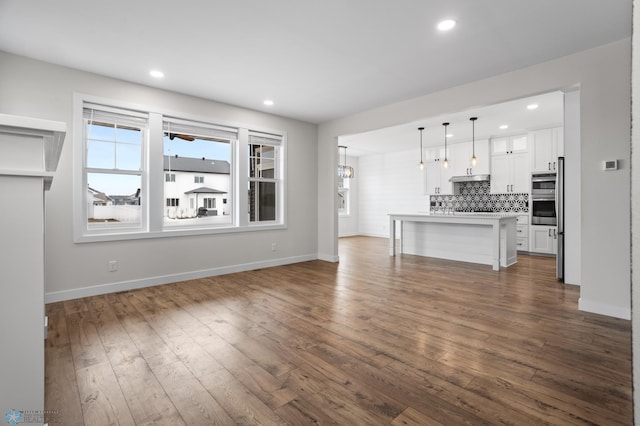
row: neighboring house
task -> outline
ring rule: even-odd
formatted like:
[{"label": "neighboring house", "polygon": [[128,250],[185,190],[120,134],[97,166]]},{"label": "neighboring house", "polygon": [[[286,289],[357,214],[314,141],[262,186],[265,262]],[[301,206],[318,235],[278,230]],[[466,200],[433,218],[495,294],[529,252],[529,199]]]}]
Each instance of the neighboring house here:
[{"label": "neighboring house", "polygon": [[88,199],[92,201],[92,206],[103,205],[110,205],[114,204],[113,199],[109,196],[103,192],[101,192],[89,186],[88,189],[89,196]]},{"label": "neighboring house", "polygon": [[103,192],[101,192],[89,186],[88,187],[87,208],[88,218],[93,219],[95,218],[95,206],[105,206],[114,204],[112,198]]},{"label": "neighboring house", "polygon": [[135,193],[130,195],[111,195],[110,197],[113,201],[113,205],[140,205],[140,188]]},{"label": "neighboring house", "polygon": [[230,214],[228,199],[231,187],[230,162],[212,159],[182,157],[176,156],[164,156],[165,183],[164,187],[166,216],[171,217],[193,217],[201,215],[214,216]]}]

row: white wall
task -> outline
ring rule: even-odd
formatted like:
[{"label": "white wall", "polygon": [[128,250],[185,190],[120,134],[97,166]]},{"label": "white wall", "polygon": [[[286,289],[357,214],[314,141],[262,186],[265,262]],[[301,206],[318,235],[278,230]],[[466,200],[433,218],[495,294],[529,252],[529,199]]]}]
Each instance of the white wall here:
[{"label": "white wall", "polygon": [[[632,203],[632,248],[632,263],[635,267],[632,278],[632,306],[637,308],[640,304],[640,274],[637,272],[640,264],[640,145],[640,126],[634,124],[632,134],[632,189],[631,195]],[[640,407],[640,363],[640,316],[636,312],[632,316],[633,389],[634,407],[635,418],[639,419]],[[634,123],[640,123],[640,31],[633,31],[632,97],[633,101],[632,119]],[[636,29],[640,28],[640,0],[633,0],[633,27]],[[636,419],[635,424],[640,424]]]},{"label": "white wall", "polygon": [[564,140],[565,162],[565,189],[564,193],[565,221],[565,260],[565,283],[580,285],[582,281],[581,272],[582,241],[581,237],[582,215],[580,206],[581,202],[581,191],[575,190],[580,188],[581,169],[580,164],[580,90],[572,90],[564,95]]},{"label": "white wall", "polygon": [[[317,257],[317,164],[316,153],[317,129],[315,125],[108,78],[0,52],[0,109],[2,113],[29,116],[66,122],[68,131],[54,183],[46,198],[45,290],[50,301],[138,286],[170,282],[186,278],[309,259]],[[288,229],[279,230],[93,243],[73,243],[72,208],[73,127],[72,104],[74,92],[82,93],[217,120],[282,130],[288,133]],[[118,272],[107,272],[108,260],[118,260]],[[271,242],[277,243],[277,251],[271,251]]]},{"label": "white wall", "polygon": [[[581,309],[626,318],[630,318],[630,167],[630,92],[631,42],[627,39],[583,52],[508,73],[324,123],[319,126],[318,154],[319,168],[318,190],[319,206],[318,250],[321,258],[334,259],[338,256],[335,201],[332,196],[336,184],[331,174],[335,167],[336,138],[341,135],[358,133],[400,124],[428,117],[451,113],[473,107],[493,104],[554,90],[562,90],[580,84],[581,136],[581,237]],[[621,169],[616,172],[602,172],[600,163],[606,159],[621,159]]]},{"label": "white wall", "polygon": [[[359,229],[358,225],[359,221],[359,184],[361,180],[359,162],[359,158],[347,155],[347,164],[354,168],[354,177],[349,180],[349,188],[350,206],[348,215],[339,214],[339,237],[343,237],[359,235]],[[341,156],[339,161],[344,162],[344,156]]]},{"label": "white wall", "polygon": [[359,165],[361,178],[360,183],[360,221],[359,228],[362,235],[381,237],[389,237],[389,213],[399,213],[423,211],[429,211],[429,201],[428,196],[424,195],[424,172],[416,168],[419,160],[419,149],[407,151],[360,157]]}]

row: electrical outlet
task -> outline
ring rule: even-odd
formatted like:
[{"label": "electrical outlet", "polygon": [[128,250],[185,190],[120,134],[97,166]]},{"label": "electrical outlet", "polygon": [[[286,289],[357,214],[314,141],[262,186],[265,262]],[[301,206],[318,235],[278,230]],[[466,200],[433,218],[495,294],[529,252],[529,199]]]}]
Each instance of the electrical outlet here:
[{"label": "electrical outlet", "polygon": [[118,270],[118,265],[117,261],[113,260],[108,262],[108,271],[110,272],[114,272]]},{"label": "electrical outlet", "polygon": [[274,241],[274,243],[272,243],[271,248],[271,250],[275,252],[277,249],[277,245]]}]

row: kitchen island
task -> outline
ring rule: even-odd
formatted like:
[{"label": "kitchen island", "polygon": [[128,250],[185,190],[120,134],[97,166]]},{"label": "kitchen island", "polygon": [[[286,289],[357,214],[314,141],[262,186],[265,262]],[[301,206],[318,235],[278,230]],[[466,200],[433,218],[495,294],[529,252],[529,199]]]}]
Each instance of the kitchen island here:
[{"label": "kitchen island", "polygon": [[408,214],[389,214],[390,222],[390,256],[396,256],[396,223],[399,223],[400,253],[410,254],[491,265],[496,272],[501,267],[507,267],[517,262],[516,235],[516,221],[517,215],[511,214],[489,213],[410,213]]}]

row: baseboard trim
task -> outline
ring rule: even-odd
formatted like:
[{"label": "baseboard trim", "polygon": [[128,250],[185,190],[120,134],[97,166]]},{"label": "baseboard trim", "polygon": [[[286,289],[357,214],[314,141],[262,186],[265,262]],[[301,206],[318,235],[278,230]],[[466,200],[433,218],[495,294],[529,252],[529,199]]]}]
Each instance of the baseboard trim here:
[{"label": "baseboard trim", "polygon": [[[376,233],[365,232],[358,234],[361,236],[379,238],[389,238],[389,233],[380,233],[382,234]],[[396,237],[399,238],[399,237],[400,236]]]},{"label": "baseboard trim", "polygon": [[147,287],[166,284],[188,280],[228,274],[284,265],[308,261],[321,259],[319,255],[315,254],[311,254],[258,262],[234,265],[189,272],[160,276],[132,280],[73,289],[47,293],[45,295],[45,303],[51,303],[110,293],[132,290]]},{"label": "baseboard trim", "polygon": [[627,320],[631,320],[631,310],[629,309],[619,307],[596,302],[585,300],[581,297],[578,302],[578,310],[594,313],[608,316]]},{"label": "baseboard trim", "polygon": [[324,254],[319,253],[317,256],[317,259],[320,260],[334,263],[339,262],[339,256]]}]

